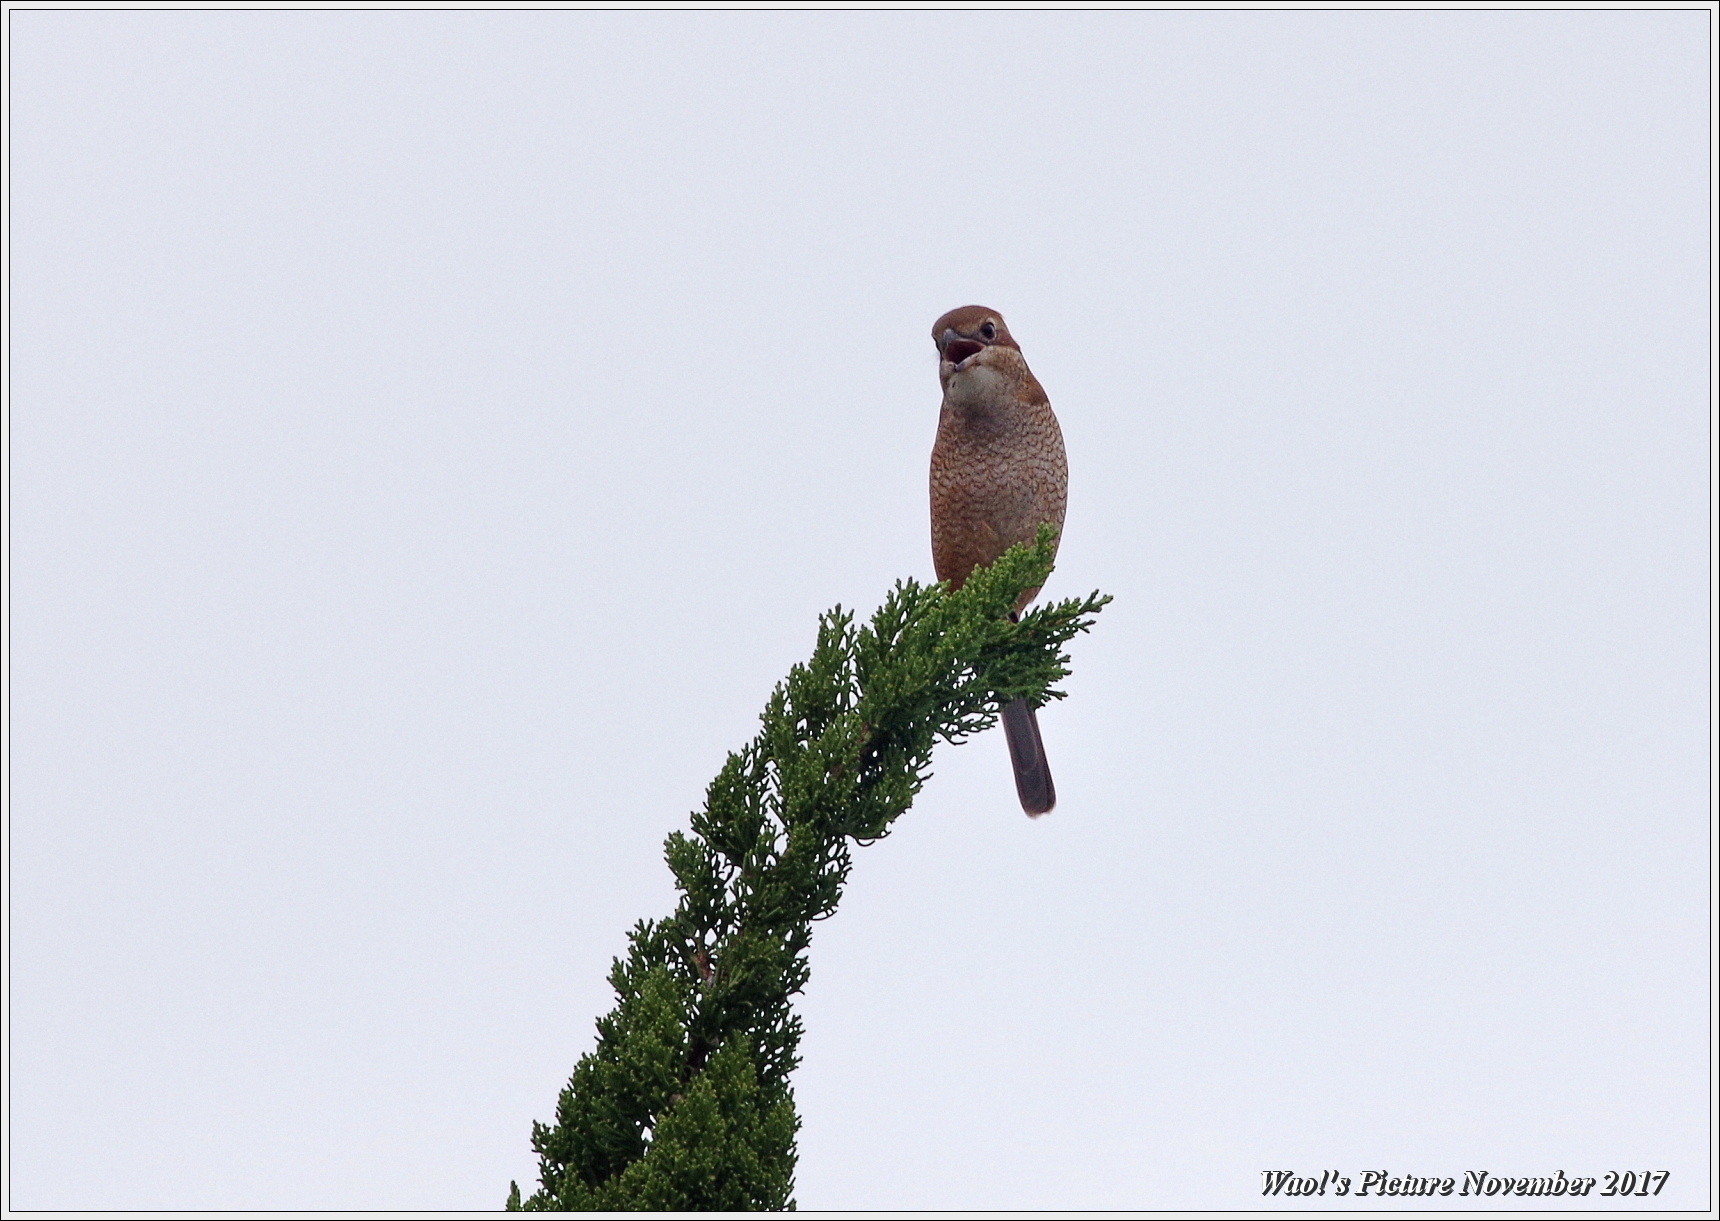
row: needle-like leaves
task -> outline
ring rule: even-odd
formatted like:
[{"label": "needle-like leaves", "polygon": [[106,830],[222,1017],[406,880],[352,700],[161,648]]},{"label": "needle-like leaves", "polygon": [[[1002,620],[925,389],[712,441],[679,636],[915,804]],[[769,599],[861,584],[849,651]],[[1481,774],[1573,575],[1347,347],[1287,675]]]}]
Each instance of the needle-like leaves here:
[{"label": "needle-like leaves", "polygon": [[994,725],[1002,704],[1019,697],[1038,705],[1062,695],[1051,686],[1068,673],[1064,647],[1110,599],[1097,594],[1031,609],[1015,623],[1008,616],[1021,591],[1041,586],[1051,570],[1055,536],[1047,525],[1032,546],[1015,546],[989,568],[976,570],[960,591],[903,580],[864,626],[839,607],[821,616],[813,657],[793,668],[769,699],[755,740],[728,758],[687,831],[669,835],[665,854],[682,898],[671,917],[635,926],[627,955],[611,971],[617,1006],[598,1022],[598,1046],[580,1060],[558,1103],[555,1125],[534,1124],[532,1142],[540,1161],[540,1189],[522,1202],[515,1185],[507,1207],[530,1210],[733,1210],[791,1208],[797,1119],[789,1084],[802,1028],[789,1000],[806,986],[811,923],[835,912],[850,866],[850,845],[882,838],[920,792],[937,742],[959,742]]}]

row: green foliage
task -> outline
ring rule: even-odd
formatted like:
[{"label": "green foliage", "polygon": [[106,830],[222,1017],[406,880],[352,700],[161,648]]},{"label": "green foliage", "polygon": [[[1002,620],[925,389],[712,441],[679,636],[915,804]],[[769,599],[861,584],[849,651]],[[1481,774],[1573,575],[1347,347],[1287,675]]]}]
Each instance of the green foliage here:
[{"label": "green foliage", "polygon": [[671,917],[638,923],[609,976],[619,1001],[598,1025],[598,1046],[580,1060],[558,1101],[555,1126],[532,1125],[542,1186],[522,1203],[516,1184],[507,1199],[509,1210],[778,1210],[791,1208],[797,1117],[789,1084],[803,1027],[788,1002],[806,986],[811,923],[834,913],[851,864],[849,844],[880,839],[921,790],[937,741],[959,742],[994,725],[1002,704],[1019,697],[1038,705],[1063,694],[1050,687],[1068,673],[1063,647],[1109,599],[1096,594],[1030,610],[1015,624],[1008,616],[1021,591],[1041,586],[1051,569],[1055,536],[1047,525],[1034,546],[1015,546],[988,569],[976,570],[960,591],[900,581],[869,624],[858,626],[840,607],[822,616],[812,659],[794,668],[770,697],[757,738],[727,760],[688,829],[668,836],[665,855],[682,897]]}]

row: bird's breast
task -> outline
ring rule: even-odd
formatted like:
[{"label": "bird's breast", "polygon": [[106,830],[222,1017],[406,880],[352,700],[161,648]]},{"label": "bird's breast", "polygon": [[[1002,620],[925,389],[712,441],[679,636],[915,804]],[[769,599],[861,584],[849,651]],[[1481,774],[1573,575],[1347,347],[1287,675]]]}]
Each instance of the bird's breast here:
[{"label": "bird's breast", "polygon": [[1068,473],[1059,429],[1047,406],[993,404],[990,410],[963,410],[946,401],[931,462],[931,491],[934,558],[940,579],[963,581],[974,566],[992,563],[1009,545],[1033,540],[1040,524],[1048,522],[1062,528]]}]

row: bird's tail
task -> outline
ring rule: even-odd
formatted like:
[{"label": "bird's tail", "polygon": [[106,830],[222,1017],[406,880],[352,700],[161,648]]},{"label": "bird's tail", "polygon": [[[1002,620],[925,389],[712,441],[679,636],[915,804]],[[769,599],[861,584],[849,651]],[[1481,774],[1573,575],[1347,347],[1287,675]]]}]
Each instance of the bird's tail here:
[{"label": "bird's tail", "polygon": [[1055,789],[1045,756],[1035,712],[1024,699],[1017,699],[1003,706],[1002,716],[1019,799],[1024,810],[1029,816],[1036,817],[1052,810],[1056,800]]}]

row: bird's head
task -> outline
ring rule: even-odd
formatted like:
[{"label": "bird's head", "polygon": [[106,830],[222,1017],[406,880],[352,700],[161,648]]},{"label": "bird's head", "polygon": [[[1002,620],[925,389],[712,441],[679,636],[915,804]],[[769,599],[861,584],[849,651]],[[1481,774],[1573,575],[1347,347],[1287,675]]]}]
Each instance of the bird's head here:
[{"label": "bird's head", "polygon": [[949,311],[937,320],[932,329],[932,334],[940,356],[940,379],[946,386],[951,377],[983,366],[1001,364],[1012,366],[1020,361],[1020,350],[998,312],[981,306],[965,306]]}]

